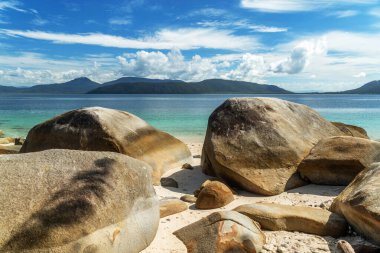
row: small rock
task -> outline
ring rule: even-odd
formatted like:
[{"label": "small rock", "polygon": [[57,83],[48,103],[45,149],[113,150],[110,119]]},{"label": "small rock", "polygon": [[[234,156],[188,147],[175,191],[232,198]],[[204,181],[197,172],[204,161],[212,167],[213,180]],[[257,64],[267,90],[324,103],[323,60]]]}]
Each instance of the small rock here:
[{"label": "small rock", "polygon": [[178,188],[179,186],[178,187],[178,182],[172,178],[161,178],[160,180],[161,186],[165,187],[169,187]]},{"label": "small rock", "polygon": [[[195,190],[193,193],[195,197],[199,197],[198,196],[200,192],[205,186],[211,182],[216,181],[221,182],[221,183],[226,185],[226,184],[223,180],[219,179],[209,179],[207,180],[203,183],[202,184],[199,189]],[[233,194],[235,194],[237,193],[230,188],[230,190],[231,190]]]},{"label": "small rock", "polygon": [[195,204],[196,208],[201,209],[212,209],[222,207],[228,204],[234,200],[234,197],[232,192],[229,187],[222,183],[218,181],[210,181],[206,184],[203,184],[201,189],[197,197],[197,200]]},{"label": "small rock", "polygon": [[15,143],[14,141],[15,145],[23,145],[25,141],[25,139],[18,137],[20,138],[15,138]]},{"label": "small rock", "polygon": [[160,218],[163,218],[170,215],[182,212],[188,209],[188,207],[186,203],[178,199],[162,199],[164,200],[160,200]]},{"label": "small rock", "polygon": [[184,169],[193,170],[194,168],[191,164],[187,163],[186,163],[182,165],[182,169]]},{"label": "small rock", "polygon": [[194,155],[193,158],[201,158],[201,155]]},{"label": "small rock", "polygon": [[191,203],[195,203],[197,199],[196,197],[192,195],[187,194],[182,196],[181,196],[180,200],[184,201],[185,202]]}]

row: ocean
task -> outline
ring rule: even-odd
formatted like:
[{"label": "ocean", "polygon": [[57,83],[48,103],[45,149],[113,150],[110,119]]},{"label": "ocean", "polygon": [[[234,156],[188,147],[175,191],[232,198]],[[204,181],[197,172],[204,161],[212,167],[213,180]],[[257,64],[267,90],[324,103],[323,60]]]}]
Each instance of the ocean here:
[{"label": "ocean", "polygon": [[[0,130],[4,131],[6,136],[25,137],[30,129],[35,125],[61,113],[74,109],[83,107],[98,106],[123,110],[130,112],[142,118],[150,124],[179,138],[189,138],[201,141],[204,136],[206,130],[208,117],[214,109],[226,99],[232,97],[247,97],[247,95],[129,95],[26,95],[19,95],[0,94]],[[262,97],[275,97],[307,105],[318,111],[321,115],[331,121],[337,121],[360,126],[366,129],[372,139],[380,139],[380,95],[339,95],[293,94],[291,95],[258,95]]]}]

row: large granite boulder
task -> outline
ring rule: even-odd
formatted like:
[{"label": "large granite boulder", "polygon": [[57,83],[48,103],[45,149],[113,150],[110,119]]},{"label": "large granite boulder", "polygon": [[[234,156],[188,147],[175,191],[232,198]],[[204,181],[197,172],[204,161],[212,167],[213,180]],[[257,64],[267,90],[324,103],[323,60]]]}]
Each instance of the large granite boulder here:
[{"label": "large granite boulder", "polygon": [[153,180],[154,184],[159,185],[161,175],[172,168],[181,167],[184,163],[192,161],[191,153],[186,145],[174,137],[164,132],[158,130],[149,125],[144,121],[136,116],[127,112],[98,107],[92,107],[71,111],[49,120],[36,126],[31,129],[21,150],[22,153],[32,152],[50,149],[65,149],[118,152],[146,162],[152,166],[153,170]]},{"label": "large granite boulder", "polygon": [[207,131],[204,144],[202,158],[202,166],[205,173],[211,175],[220,177],[249,191],[267,195],[279,194],[286,190],[301,186],[305,183],[296,172],[299,164],[309,153],[313,147],[319,140],[332,136],[345,135],[331,123],[320,116],[317,112],[306,106],[273,98],[232,98],[227,100],[214,111],[209,118]]},{"label": "large granite boulder", "polygon": [[369,139],[368,135],[365,129],[362,128],[354,125],[351,125],[339,122],[332,122],[332,123],[348,136],[357,137],[368,139]]},{"label": "large granite boulder", "polygon": [[295,231],[324,236],[328,236],[339,237],[345,235],[348,229],[345,219],[339,215],[323,209],[317,208],[298,206],[293,206],[270,203],[257,203],[253,204],[249,204],[240,206],[234,209],[234,210],[247,216],[259,223],[263,229],[275,231],[283,230],[286,231]]},{"label": "large granite boulder", "polygon": [[35,153],[0,156],[0,253],[75,253],[104,252],[115,253],[124,252],[137,253],[147,247],[154,238],[159,224],[159,205],[151,181],[151,168],[148,164],[121,154],[109,152],[94,152],[63,150],[50,150]]},{"label": "large granite boulder", "polygon": [[343,215],[353,228],[358,232],[375,243],[380,247],[380,163],[375,163],[369,168],[363,171],[343,190],[333,202],[331,208],[332,211],[337,213]]},{"label": "large granite boulder", "polygon": [[234,211],[226,211],[224,212],[216,212],[194,223],[174,232],[174,235],[178,237],[185,245],[188,253],[212,253],[239,252],[256,253],[260,252],[266,241],[265,236],[260,229],[259,225],[254,222],[247,217]]},{"label": "large granite boulder", "polygon": [[302,178],[315,184],[334,185],[348,185],[355,177],[359,173],[370,166],[373,162],[380,162],[380,142],[370,140],[357,137],[342,136],[340,137],[334,137],[323,139],[312,149],[310,153],[301,163],[298,168],[299,171]]}]

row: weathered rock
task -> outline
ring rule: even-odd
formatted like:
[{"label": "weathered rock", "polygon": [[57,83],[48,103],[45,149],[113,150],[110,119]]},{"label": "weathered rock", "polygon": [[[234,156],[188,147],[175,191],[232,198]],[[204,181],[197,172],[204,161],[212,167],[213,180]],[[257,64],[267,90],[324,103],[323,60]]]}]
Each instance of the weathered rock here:
[{"label": "weathered rock", "polygon": [[218,181],[206,181],[207,183],[202,185],[201,189],[198,195],[197,194],[197,199],[195,204],[196,208],[201,209],[212,209],[222,207],[228,204],[234,200],[234,197],[232,192],[229,187],[222,183]]},{"label": "weathered rock", "polygon": [[333,137],[321,140],[311,151],[309,155],[302,161],[298,168],[301,177],[315,184],[336,185],[348,185],[355,177],[358,173],[367,168],[374,162],[380,162],[380,142],[370,140],[357,137],[340,136],[342,137]]},{"label": "weathered rock", "polygon": [[369,139],[368,135],[365,129],[364,129],[360,127],[343,123],[339,122],[332,122],[332,123],[348,136],[357,137],[368,139]]},{"label": "weathered rock", "polygon": [[197,197],[194,197],[196,196],[186,194],[186,195],[181,196],[180,200],[184,201],[185,202],[191,203],[195,203],[197,199]]},{"label": "weathered rock", "polygon": [[170,135],[154,128],[141,119],[134,115],[127,112],[98,107],[92,107],[71,111],[49,120],[36,126],[31,129],[21,150],[22,153],[39,151],[50,149],[67,149],[118,152],[146,162],[152,166],[153,170],[153,180],[154,184],[159,185],[161,175],[168,170],[179,167],[183,164],[192,160],[191,154],[187,146],[182,142]]},{"label": "weathered rock", "polygon": [[9,145],[1,145],[0,143],[0,155],[7,154],[15,154],[19,153],[20,147],[21,146]]},{"label": "weathered rock", "polygon": [[331,209],[334,212],[343,215],[353,228],[358,232],[375,243],[380,247],[380,167],[380,163],[375,163],[367,169],[361,172],[334,200]]},{"label": "weathered rock", "polygon": [[185,245],[189,253],[215,253],[236,252],[259,253],[266,241],[265,235],[261,231],[259,225],[254,222],[245,216],[233,211],[226,212],[216,212],[206,217],[175,232],[174,233]]},{"label": "weathered rock", "polygon": [[188,207],[186,203],[178,199],[162,199],[164,200],[160,200],[160,218],[161,218],[174,214],[182,212],[188,209]]},{"label": "weathered rock", "polygon": [[344,235],[347,231],[348,227],[346,221],[341,216],[323,209],[308,207],[283,205],[268,203],[256,203],[254,204],[243,205],[233,209],[236,211],[243,214],[260,223],[261,227],[264,229],[275,231],[281,230],[302,232],[324,236],[329,236],[338,237]]},{"label": "weathered rock", "polygon": [[193,192],[194,196],[197,198],[200,192],[205,186],[206,185],[211,182],[215,180],[205,180],[207,181],[203,182],[201,186]]},{"label": "weathered rock", "polygon": [[317,112],[306,106],[278,99],[268,98],[233,98],[227,100],[213,112],[209,118],[208,126],[203,149],[202,160],[203,171],[209,175],[216,176],[226,179],[228,183],[234,183],[246,190],[266,195],[273,195],[281,193],[286,190],[298,187],[305,184],[296,171],[299,164],[309,153],[314,146],[321,139],[333,136],[345,135],[331,123],[320,116]]},{"label": "weathered rock", "polygon": [[51,253],[126,252],[137,253],[147,247],[154,238],[159,224],[159,204],[151,182],[151,168],[148,164],[121,154],[109,152],[94,152],[63,150],[50,150],[28,154],[6,155],[0,157],[0,253]]},{"label": "weathered rock", "polygon": [[19,138],[15,138],[14,144],[17,145],[23,145],[25,141],[26,140],[20,137]]},{"label": "weathered rock", "polygon": [[160,180],[161,186],[166,187],[178,188],[179,186],[178,187],[178,182],[172,178],[161,178]]}]

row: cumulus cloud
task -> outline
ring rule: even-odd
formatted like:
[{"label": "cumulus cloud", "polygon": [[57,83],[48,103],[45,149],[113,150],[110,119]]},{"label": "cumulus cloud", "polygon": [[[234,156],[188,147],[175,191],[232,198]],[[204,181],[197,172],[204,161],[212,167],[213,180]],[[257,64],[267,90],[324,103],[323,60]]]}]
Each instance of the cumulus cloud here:
[{"label": "cumulus cloud", "polygon": [[375,33],[350,33],[338,31],[334,31],[314,37],[307,37],[284,44],[280,44],[269,50],[265,50],[258,53],[234,52],[206,57],[196,55],[183,54],[179,48],[167,51],[157,50],[139,50],[133,53],[126,53],[119,56],[111,54],[86,55],[75,59],[50,58],[43,55],[32,53],[25,53],[17,56],[13,55],[0,55],[0,84],[25,85],[40,83],[62,82],[81,76],[87,76],[98,82],[104,82],[123,76],[137,76],[167,79],[181,79],[185,81],[198,81],[210,78],[222,78],[275,84],[291,90],[322,90],[329,91],[349,89],[378,75],[379,71],[380,60],[372,56],[380,53],[377,43],[380,39],[380,35]]},{"label": "cumulus cloud", "polygon": [[304,41],[297,45],[292,51],[290,56],[286,59],[278,62],[271,65],[271,70],[276,73],[280,73],[295,74],[299,73],[304,70],[304,68],[310,63],[310,58],[314,55],[319,55],[327,53],[327,47],[326,38],[318,40]]},{"label": "cumulus cloud", "polygon": [[204,59],[198,55],[193,56],[190,60],[185,60],[179,49],[174,49],[166,54],[159,51],[150,52],[144,51],[139,51],[134,54],[129,54],[126,56],[118,56],[117,58],[121,66],[120,74],[127,76],[141,76],[153,78],[167,79],[171,79],[192,80],[190,81],[200,80],[213,77],[217,74],[217,68],[215,64],[208,59]]},{"label": "cumulus cloud", "polygon": [[175,30],[169,29],[161,29],[151,36],[147,36],[140,38],[128,38],[98,33],[76,34],[55,33],[42,31],[18,30],[1,29],[0,33],[10,36],[30,38],[40,40],[51,41],[55,43],[80,44],[93,45],[107,47],[141,49],[165,49],[178,48],[182,50],[186,50],[202,48],[234,50],[242,51],[247,50],[251,50],[259,46],[258,41],[253,36],[234,35],[232,31],[228,30],[219,30],[211,28],[183,28]]},{"label": "cumulus cloud", "polygon": [[268,64],[265,61],[263,56],[255,55],[248,53],[243,55],[237,67],[226,74],[223,77],[227,79],[240,80],[258,81],[259,80],[268,72],[269,68]]}]

